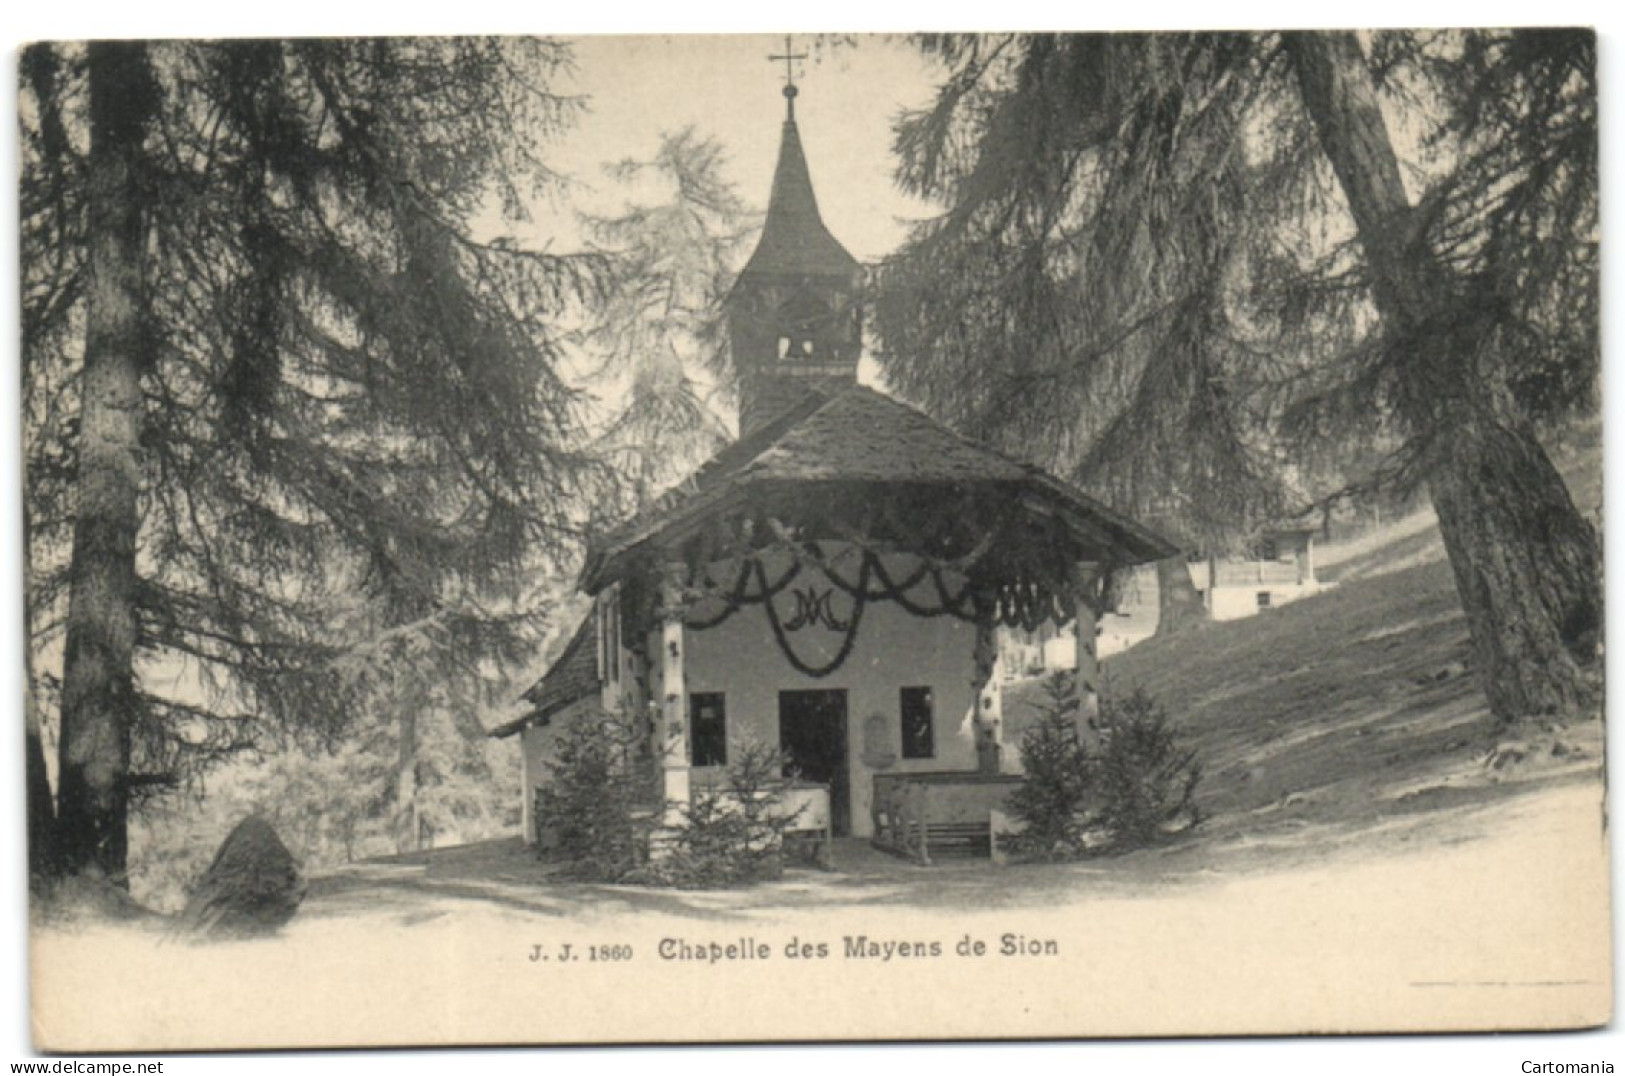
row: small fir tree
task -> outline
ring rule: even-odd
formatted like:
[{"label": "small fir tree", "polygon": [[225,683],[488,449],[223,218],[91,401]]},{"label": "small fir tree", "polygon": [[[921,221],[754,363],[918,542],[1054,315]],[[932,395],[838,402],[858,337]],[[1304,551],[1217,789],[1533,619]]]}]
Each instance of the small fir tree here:
[{"label": "small fir tree", "polygon": [[1194,751],[1183,746],[1159,704],[1140,688],[1120,699],[1103,698],[1099,716],[1091,722],[1097,743],[1087,743],[1078,730],[1078,704],[1071,673],[1058,673],[1046,682],[1041,720],[1022,735],[1020,746],[1025,778],[1007,800],[1008,808],[1025,826],[1015,845],[1023,854],[1042,859],[1069,859],[1091,851],[1123,851],[1147,845],[1163,836],[1192,828],[1203,819],[1194,797],[1202,773]]},{"label": "small fir tree", "polygon": [[681,808],[684,822],[654,874],[660,880],[685,888],[714,888],[744,885],[781,876],[785,835],[795,825],[801,811],[786,810],[783,775],[789,757],[775,747],[754,741],[736,745],[723,783],[697,790],[691,803]]},{"label": "small fir tree", "polygon": [[1097,724],[1103,741],[1096,766],[1102,805],[1098,817],[1116,849],[1142,847],[1167,833],[1186,830],[1200,823],[1201,814],[1193,799],[1202,772],[1193,750],[1182,748],[1161,707],[1143,689],[1137,689],[1121,699],[1104,700]]},{"label": "small fir tree", "polygon": [[1062,672],[1045,681],[1046,696],[1040,721],[1021,736],[1020,750],[1025,780],[1008,798],[1009,809],[1025,825],[1017,846],[1028,853],[1045,859],[1070,858],[1083,850],[1087,820],[1086,811],[1095,783],[1094,764],[1078,734],[1077,719],[1079,706],[1071,674]]},{"label": "small fir tree", "polygon": [[606,882],[620,881],[637,868],[644,857],[644,823],[639,808],[646,805],[645,783],[638,778],[632,764],[636,732],[611,715],[601,713],[582,716],[562,731],[550,763],[551,780],[536,792],[537,826],[552,835],[552,853],[564,866],[567,874],[584,880]]}]

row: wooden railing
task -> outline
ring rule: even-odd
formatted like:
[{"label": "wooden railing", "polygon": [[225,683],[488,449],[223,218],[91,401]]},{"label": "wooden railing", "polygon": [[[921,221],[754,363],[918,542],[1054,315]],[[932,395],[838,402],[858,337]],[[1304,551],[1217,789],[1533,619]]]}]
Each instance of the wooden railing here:
[{"label": "wooden railing", "polygon": [[[791,851],[806,851],[811,859],[826,870],[833,868],[833,844],[829,785],[819,783],[788,780],[763,791],[765,795],[777,794],[780,798],[773,811],[776,816],[791,820],[784,837]],[[659,844],[662,832],[662,808],[652,802],[634,812],[638,831],[650,835],[653,844]],[[533,814],[538,851],[546,851],[555,845],[541,811],[542,787],[533,789]],[[738,799],[734,794],[715,785],[697,784],[691,790],[691,796],[702,791],[715,791],[724,810],[731,804],[737,809]]]},{"label": "wooden railing", "polygon": [[[787,780],[763,790],[764,795],[777,795],[778,801],[771,812],[776,816],[790,820],[784,835],[790,851],[806,850],[813,861],[827,870],[833,867],[831,793],[828,784],[798,780]],[[690,795],[705,789],[715,791],[723,808],[738,799],[732,792],[718,785],[695,784]]]},{"label": "wooden railing", "polygon": [[1219,562],[1217,576],[1219,586],[1248,586],[1261,584],[1294,585],[1303,582],[1303,569],[1296,562],[1268,561],[1250,561],[1246,562]]},{"label": "wooden railing", "polygon": [[793,845],[809,845],[816,864],[827,870],[833,868],[833,837],[830,787],[826,784],[798,781],[787,784],[784,790],[783,809],[795,819],[785,838]]}]

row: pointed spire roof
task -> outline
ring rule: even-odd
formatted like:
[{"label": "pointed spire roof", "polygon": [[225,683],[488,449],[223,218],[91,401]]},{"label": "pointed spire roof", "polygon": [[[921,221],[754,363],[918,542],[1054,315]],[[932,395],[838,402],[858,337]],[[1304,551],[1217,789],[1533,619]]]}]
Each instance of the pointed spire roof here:
[{"label": "pointed spire roof", "polygon": [[783,126],[781,145],[763,232],[756,248],[741,274],[742,279],[753,274],[834,276],[849,278],[860,271],[859,263],[830,233],[821,219],[793,111],[793,85],[785,89],[791,110]]}]

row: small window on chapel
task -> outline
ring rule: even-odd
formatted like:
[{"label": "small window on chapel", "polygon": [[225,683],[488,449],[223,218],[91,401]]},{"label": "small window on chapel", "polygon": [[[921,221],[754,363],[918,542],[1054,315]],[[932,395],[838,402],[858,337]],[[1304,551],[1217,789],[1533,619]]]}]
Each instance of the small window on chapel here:
[{"label": "small window on chapel", "polygon": [[900,700],[903,758],[934,758],[934,738],[932,693],[930,687],[905,687],[900,690]]},{"label": "small window on chapel", "polygon": [[719,766],[727,764],[725,702],[723,693],[695,693],[690,696],[691,727],[690,748],[692,766]]}]

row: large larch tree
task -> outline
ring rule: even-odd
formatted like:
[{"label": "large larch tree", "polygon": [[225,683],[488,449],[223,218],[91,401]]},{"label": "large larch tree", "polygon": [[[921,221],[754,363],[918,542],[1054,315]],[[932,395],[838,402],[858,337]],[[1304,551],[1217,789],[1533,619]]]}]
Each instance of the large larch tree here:
[{"label": "large larch tree", "polygon": [[882,366],[892,383],[950,421],[1060,470],[1122,507],[1170,524],[1192,544],[1216,544],[1324,491],[1305,489],[1303,461],[1335,459],[1336,489],[1422,488],[1431,494],[1472,636],[1477,672],[1499,720],[1578,709],[1595,700],[1601,600],[1597,541],[1549,459],[1540,436],[1594,403],[1597,364],[1595,41],[1587,31],[1376,33],[948,36],[921,39],[948,70],[933,107],[904,118],[897,129],[901,182],[945,205],[882,270],[876,307]]},{"label": "large larch tree", "polygon": [[[549,42],[509,38],[37,44],[23,55],[23,256],[30,640],[39,713],[60,704],[60,762],[53,816],[31,820],[35,870],[125,878],[130,798],[291,734],[319,742],[338,737],[406,662],[445,662],[446,675],[489,684],[493,668],[531,656],[547,570],[570,556],[606,473],[583,449],[579,394],[565,381],[563,339],[600,286],[601,258],[557,256],[485,238],[498,215],[521,216],[553,178],[539,155],[540,142],[567,122],[573,103],[546,90],[567,54]],[[30,801],[49,802],[42,765],[30,765]],[[38,720],[30,718],[30,760],[42,757]],[[63,653],[59,684],[49,655]]]}]

